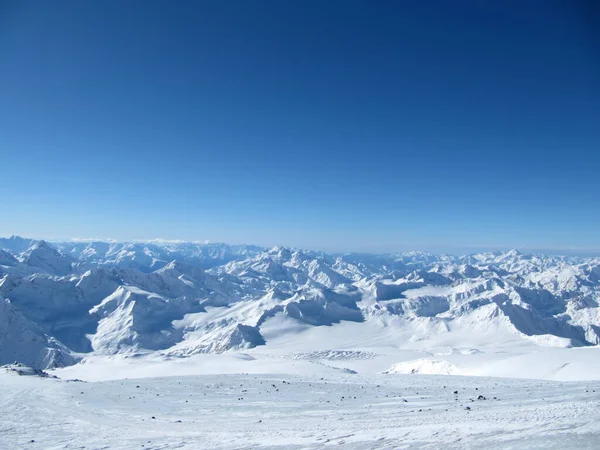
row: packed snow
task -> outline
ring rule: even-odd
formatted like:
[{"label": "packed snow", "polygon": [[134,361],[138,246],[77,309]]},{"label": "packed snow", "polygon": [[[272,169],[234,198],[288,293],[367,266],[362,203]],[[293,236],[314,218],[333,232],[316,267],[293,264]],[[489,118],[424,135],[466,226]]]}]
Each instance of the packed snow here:
[{"label": "packed snow", "polygon": [[372,377],[342,374],[292,375],[261,375],[249,374],[176,376],[87,383],[36,377],[25,377],[0,372],[1,398],[0,449],[64,449],[75,448],[108,449],[293,449],[347,448],[356,449],[427,448],[492,448],[596,449],[600,443],[600,382],[564,383],[487,378],[418,375],[383,375]]}]

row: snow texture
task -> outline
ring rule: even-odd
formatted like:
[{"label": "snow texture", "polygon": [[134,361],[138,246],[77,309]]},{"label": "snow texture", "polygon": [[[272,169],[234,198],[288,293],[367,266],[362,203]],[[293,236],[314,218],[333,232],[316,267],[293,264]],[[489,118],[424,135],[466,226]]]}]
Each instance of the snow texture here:
[{"label": "snow texture", "polygon": [[48,449],[88,448],[97,449],[316,449],[327,448],[374,449],[410,448],[447,449],[483,448],[490,449],[595,449],[600,446],[600,383],[565,383],[487,378],[417,375],[366,377],[341,374],[325,376],[290,375],[211,375],[120,380],[90,383],[26,376],[0,371],[0,410],[1,418],[0,448],[13,449],[43,448]]}]

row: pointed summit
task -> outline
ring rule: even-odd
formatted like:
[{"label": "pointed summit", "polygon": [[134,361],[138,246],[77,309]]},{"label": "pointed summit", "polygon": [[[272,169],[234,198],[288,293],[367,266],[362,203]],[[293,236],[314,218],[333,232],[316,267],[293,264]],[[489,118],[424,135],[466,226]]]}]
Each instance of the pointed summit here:
[{"label": "pointed summit", "polygon": [[9,238],[0,238],[0,248],[9,252],[16,255],[25,251],[33,244],[38,241],[30,239],[23,238],[17,235],[13,235]]},{"label": "pointed summit", "polygon": [[277,258],[287,260],[291,258],[292,254],[290,250],[281,245],[276,245],[268,251],[268,254]]},{"label": "pointed summit", "polygon": [[25,264],[44,270],[44,271],[53,275],[65,275],[71,272],[72,268],[72,259],[60,253],[46,242],[42,240],[34,243],[31,247],[22,254],[22,260]]},{"label": "pointed summit", "polygon": [[33,250],[42,249],[48,251],[52,251],[56,252],[56,250],[52,247],[44,240],[40,240],[33,244],[30,248]]}]

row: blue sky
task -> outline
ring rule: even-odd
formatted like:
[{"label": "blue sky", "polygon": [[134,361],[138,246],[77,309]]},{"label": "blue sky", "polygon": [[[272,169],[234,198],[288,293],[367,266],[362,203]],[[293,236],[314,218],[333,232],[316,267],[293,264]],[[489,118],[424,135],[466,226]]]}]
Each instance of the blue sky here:
[{"label": "blue sky", "polygon": [[327,1],[110,1],[6,2],[0,3],[0,144],[2,208],[0,235],[17,234],[38,237],[109,237],[119,239],[161,238],[290,245],[331,250],[388,251],[403,250],[462,251],[499,248],[600,250],[600,23],[596,2],[576,1]]}]

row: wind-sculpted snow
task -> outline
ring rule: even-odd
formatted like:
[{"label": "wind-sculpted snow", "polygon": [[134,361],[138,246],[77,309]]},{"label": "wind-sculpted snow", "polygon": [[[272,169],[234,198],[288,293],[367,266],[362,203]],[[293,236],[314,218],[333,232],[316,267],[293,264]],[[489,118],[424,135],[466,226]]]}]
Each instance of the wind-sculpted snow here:
[{"label": "wind-sculpted snow", "polygon": [[0,362],[20,361],[38,368],[72,364],[80,356],[153,353],[167,357],[186,357],[197,354],[218,353],[270,345],[270,339],[294,339],[307,329],[337,327],[349,322],[380,330],[377,345],[399,346],[394,333],[410,330],[411,342],[467,330],[474,336],[492,336],[499,331],[533,345],[562,347],[599,345],[600,341],[600,260],[523,254],[516,251],[477,254],[460,257],[422,253],[372,255],[354,254],[333,254],[276,247],[267,250],[254,246],[230,246],[223,244],[156,241],[127,243],[94,241],[53,243],[15,237],[0,240],[0,337]]}]

